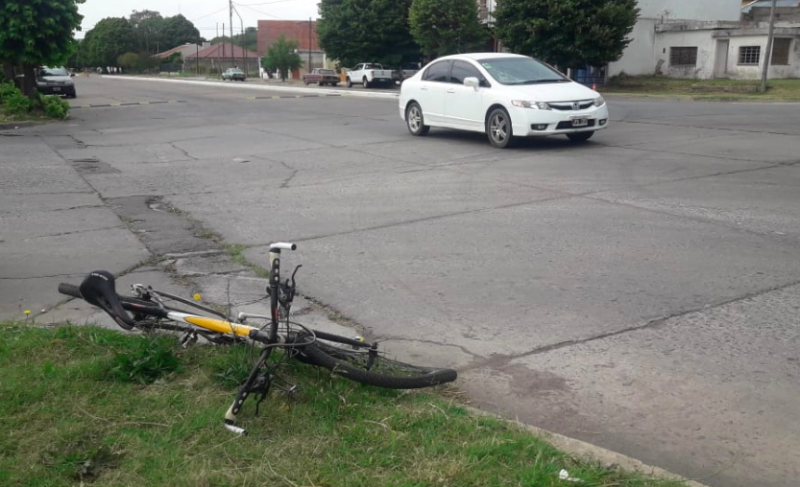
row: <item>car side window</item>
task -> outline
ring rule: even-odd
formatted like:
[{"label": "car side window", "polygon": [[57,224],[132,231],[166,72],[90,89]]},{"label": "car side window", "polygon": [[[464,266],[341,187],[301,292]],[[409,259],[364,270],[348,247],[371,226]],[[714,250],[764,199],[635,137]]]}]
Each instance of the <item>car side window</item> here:
[{"label": "car side window", "polygon": [[476,77],[480,82],[480,86],[485,87],[489,87],[490,85],[482,74],[472,65],[464,61],[454,61],[450,82],[457,84],[463,84],[465,79],[469,77]]},{"label": "car side window", "polygon": [[444,82],[448,82],[449,78],[449,73],[452,62],[450,61],[442,61],[433,64],[427,68],[423,78],[425,81]]},{"label": "car side window", "polygon": [[361,70],[362,65],[360,64],[358,65],[357,65],[351,70],[353,71],[357,71]]}]

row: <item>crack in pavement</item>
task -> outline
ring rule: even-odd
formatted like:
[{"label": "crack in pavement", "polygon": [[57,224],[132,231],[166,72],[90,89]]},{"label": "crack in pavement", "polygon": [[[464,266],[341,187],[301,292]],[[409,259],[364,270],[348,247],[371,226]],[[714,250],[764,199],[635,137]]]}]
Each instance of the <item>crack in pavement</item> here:
[{"label": "crack in pavement", "polygon": [[40,235],[23,240],[31,240],[43,238],[47,238],[63,236],[67,235],[80,234],[84,234],[104,231],[116,229],[128,229],[121,225],[105,227],[95,229],[77,230],[51,234]]},{"label": "crack in pavement", "polygon": [[734,303],[747,300],[774,292],[800,285],[800,279],[787,283],[773,286],[737,297],[720,301],[710,305],[706,305],[675,312],[669,315],[651,320],[643,324],[634,326],[581,339],[566,340],[537,348],[523,353],[504,355],[495,355],[487,359],[459,368],[460,372],[475,370],[481,368],[487,368],[500,369],[510,364],[512,360],[538,355],[556,350],[589,343],[641,330],[657,328],[666,324],[669,320],[708,310],[713,310]]},{"label": "crack in pavement", "polygon": [[440,342],[432,340],[409,338],[387,335],[378,335],[373,338],[379,341],[385,342],[386,341],[394,341],[411,342],[422,343],[447,347],[457,348],[467,355],[477,358],[485,358],[485,357],[471,351],[465,347],[460,345]]},{"label": "crack in pavement", "polygon": [[[176,142],[169,142],[169,145],[182,153],[191,160],[198,161],[199,159],[195,157],[188,153],[188,151],[176,145]],[[166,161],[169,162],[178,162],[176,161]]]}]

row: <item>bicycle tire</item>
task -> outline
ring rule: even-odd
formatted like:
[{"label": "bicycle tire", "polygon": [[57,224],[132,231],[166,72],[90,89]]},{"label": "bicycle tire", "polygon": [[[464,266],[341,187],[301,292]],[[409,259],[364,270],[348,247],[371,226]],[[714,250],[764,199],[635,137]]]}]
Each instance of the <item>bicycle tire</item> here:
[{"label": "bicycle tire", "polygon": [[[83,299],[83,296],[81,295],[79,286],[63,283],[58,285],[58,292],[71,297],[79,299]],[[155,307],[154,303],[131,297],[122,295],[118,295],[120,302],[124,304],[132,304],[149,307]],[[128,311],[132,311],[129,308]]]},{"label": "bicycle tire", "polygon": [[366,369],[367,352],[361,352],[331,345],[318,340],[314,343],[303,348],[300,353],[303,357],[302,361],[307,363],[325,368],[331,371],[335,374],[362,384],[391,389],[415,389],[431,387],[455,381],[457,377],[457,371],[450,369],[443,369],[417,366],[379,356],[370,369]]}]

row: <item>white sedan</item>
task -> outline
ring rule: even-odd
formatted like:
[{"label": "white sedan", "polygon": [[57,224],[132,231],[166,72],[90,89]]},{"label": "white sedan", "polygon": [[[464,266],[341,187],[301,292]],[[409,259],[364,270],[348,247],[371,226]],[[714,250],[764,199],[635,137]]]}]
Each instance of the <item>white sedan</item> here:
[{"label": "white sedan", "polygon": [[604,99],[596,92],[567,78],[549,66],[530,57],[501,53],[479,53],[457,55],[439,58],[402,84],[399,107],[400,114],[414,136],[426,135],[432,126],[486,133],[492,146],[506,148],[515,136],[545,136],[562,134],[577,142],[587,141],[596,131],[608,128],[609,113]]}]

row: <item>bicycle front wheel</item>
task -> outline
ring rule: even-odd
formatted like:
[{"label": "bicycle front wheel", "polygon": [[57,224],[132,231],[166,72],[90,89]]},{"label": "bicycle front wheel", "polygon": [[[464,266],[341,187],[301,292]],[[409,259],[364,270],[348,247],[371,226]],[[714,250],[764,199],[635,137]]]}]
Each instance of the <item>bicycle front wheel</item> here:
[{"label": "bicycle front wheel", "polygon": [[305,347],[301,351],[304,361],[330,370],[336,374],[359,383],[390,389],[414,389],[430,387],[455,381],[458,373],[454,370],[417,366],[391,359],[382,354],[319,341]]}]

